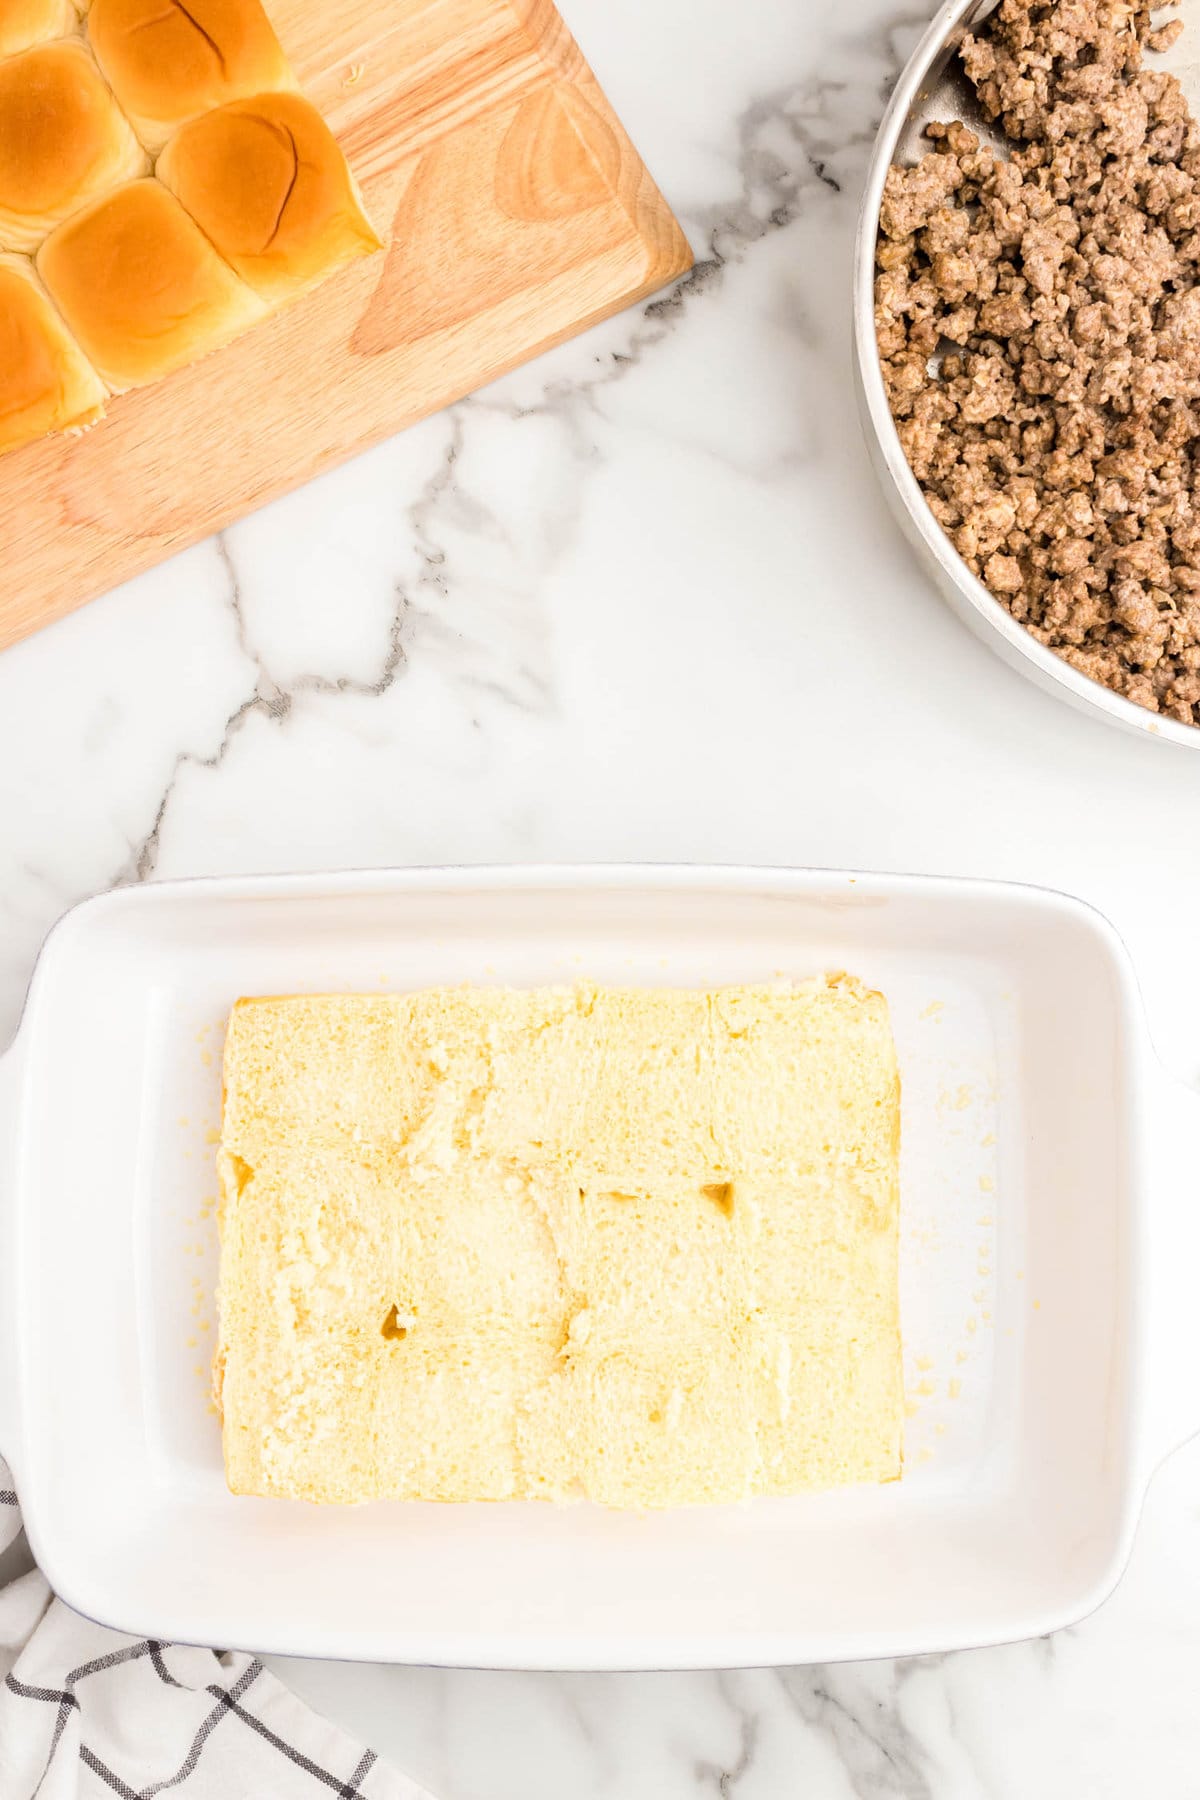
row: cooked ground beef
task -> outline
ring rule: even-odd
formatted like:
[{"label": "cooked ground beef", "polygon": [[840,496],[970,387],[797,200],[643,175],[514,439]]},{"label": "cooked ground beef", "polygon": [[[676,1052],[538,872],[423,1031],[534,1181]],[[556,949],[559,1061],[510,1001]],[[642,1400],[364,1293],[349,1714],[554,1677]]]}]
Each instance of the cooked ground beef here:
[{"label": "cooked ground beef", "polygon": [[965,561],[1011,614],[1067,662],[1135,702],[1192,725],[1200,722],[1200,130],[1173,75],[1143,67],[1143,51],[1166,48],[1181,29],[1178,19],[1156,29],[1141,0],[1004,0],[979,35],[965,38],[960,57],[987,119],[1002,129],[1011,149],[1000,154],[959,121],[928,126],[933,149],[915,167],[890,169],[881,210],[877,258],[876,325],[885,383],[903,447],[934,514]]}]

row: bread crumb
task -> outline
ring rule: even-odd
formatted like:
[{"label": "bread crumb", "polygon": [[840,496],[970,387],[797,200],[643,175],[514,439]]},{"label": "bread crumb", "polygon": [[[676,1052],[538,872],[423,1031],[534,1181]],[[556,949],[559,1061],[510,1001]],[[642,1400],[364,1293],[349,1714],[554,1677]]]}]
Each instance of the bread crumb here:
[{"label": "bread crumb", "polygon": [[943,1087],[939,1090],[937,1103],[939,1111],[949,1111],[960,1112],[965,1110],[972,1104],[973,1092],[969,1086],[960,1083],[955,1088]]},{"label": "bread crumb", "polygon": [[343,79],[343,85],[349,87],[357,86],[364,74],[364,63],[356,62],[348,67]]},{"label": "bread crumb", "polygon": [[951,1377],[947,1386],[947,1393],[949,1398],[956,1399],[960,1397],[961,1393],[961,1380],[957,1377]]}]

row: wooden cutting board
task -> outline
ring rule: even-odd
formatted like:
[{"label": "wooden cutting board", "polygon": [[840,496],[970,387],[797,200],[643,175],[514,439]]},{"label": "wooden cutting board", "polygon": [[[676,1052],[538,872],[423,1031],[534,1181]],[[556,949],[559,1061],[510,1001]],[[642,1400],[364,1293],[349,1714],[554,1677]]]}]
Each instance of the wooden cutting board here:
[{"label": "wooden cutting board", "polygon": [[0,457],[0,647],[15,641],[118,583],[678,276],[692,263],[685,239],[550,0],[266,0],[301,85],[339,136],[386,246],[224,350],[153,388],[116,399],[106,420],[79,439],[52,438]]}]

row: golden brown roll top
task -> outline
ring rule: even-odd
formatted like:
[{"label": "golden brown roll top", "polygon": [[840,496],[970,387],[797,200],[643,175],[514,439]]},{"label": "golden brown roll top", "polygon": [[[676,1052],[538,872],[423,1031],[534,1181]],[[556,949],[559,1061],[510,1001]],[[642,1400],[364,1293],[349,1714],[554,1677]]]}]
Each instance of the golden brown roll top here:
[{"label": "golden brown roll top", "polygon": [[0,250],[33,251],[61,220],[102,192],[148,171],[148,160],[90,54],[75,37],[42,45],[0,61]]},{"label": "golden brown roll top", "polygon": [[316,109],[297,93],[262,94],[228,104],[185,125],[164,150],[156,171],[231,266],[265,301],[277,305],[354,258],[378,250],[381,243],[367,220],[353,178],[335,138]]},{"label": "golden brown roll top", "polygon": [[205,355],[350,260],[380,248],[341,150],[319,113],[298,94],[289,65],[260,0],[38,0],[0,0],[0,450],[49,431],[86,423],[101,415],[107,393],[147,385]]},{"label": "golden brown roll top", "polygon": [[55,311],[28,261],[15,256],[0,255],[0,452],[53,431],[85,426],[103,415],[106,390]]},{"label": "golden brown roll top", "polygon": [[49,292],[92,363],[115,393],[150,383],[224,345],[264,314],[264,305],[227,266],[173,196],[157,180],[144,179],[125,186],[72,217],[48,237],[37,258],[37,268]]},{"label": "golden brown roll top", "polygon": [[77,28],[78,16],[72,0],[0,0],[0,58],[14,55],[36,44],[67,36]]},{"label": "golden brown roll top", "polygon": [[233,99],[271,90],[294,89],[292,71],[259,0],[165,0],[93,0],[88,15],[88,38],[103,72],[143,143],[156,152],[180,125]]}]

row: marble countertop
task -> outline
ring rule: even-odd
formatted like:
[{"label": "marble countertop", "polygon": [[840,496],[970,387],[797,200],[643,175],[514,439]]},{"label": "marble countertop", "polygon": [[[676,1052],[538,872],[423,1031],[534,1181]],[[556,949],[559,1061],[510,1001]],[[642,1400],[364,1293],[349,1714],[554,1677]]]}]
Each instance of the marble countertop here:
[{"label": "marble countertop", "polygon": [[[849,866],[1004,876],[1070,889],[1107,910],[1132,947],[1160,1051],[1184,1078],[1200,1079],[1200,757],[1080,718],[996,662],[942,607],[891,525],[861,443],[849,376],[849,264],[857,192],[884,97],[932,1],[863,0],[837,9],[810,0],[563,0],[563,10],[695,244],[699,265],[669,301],[627,313],[0,657],[0,1043],[10,1034],[41,937],[64,907],[111,884],[196,873],[498,859],[679,859]],[[493,1675],[277,1662],[286,1680],[449,1800],[693,1800],[701,1794],[991,1800],[1200,1794],[1200,1440],[1175,1456],[1154,1480],[1127,1578],[1099,1615],[1045,1642],[903,1662],[723,1675],[576,1677]]]}]

